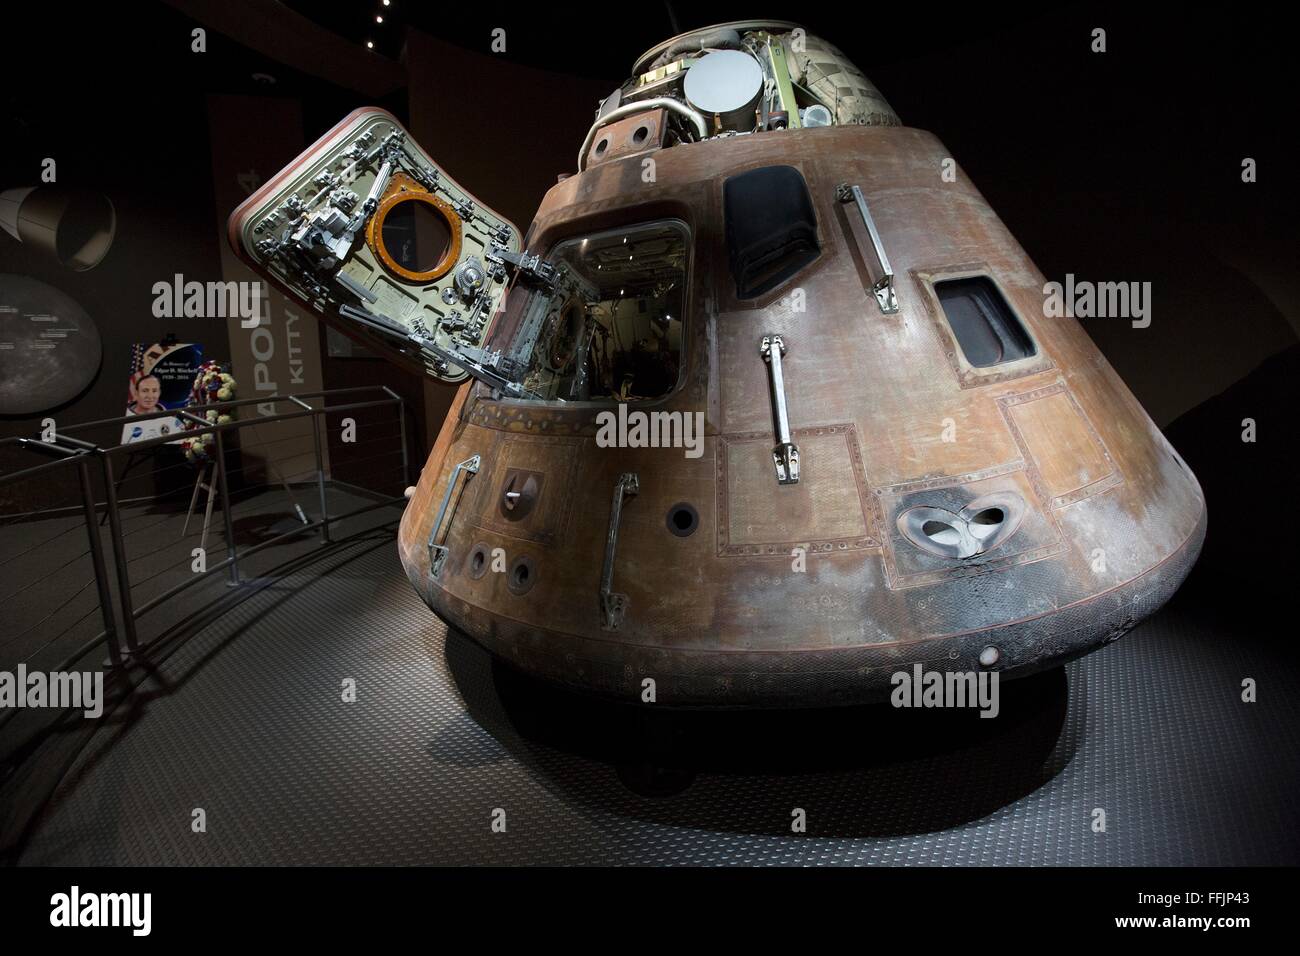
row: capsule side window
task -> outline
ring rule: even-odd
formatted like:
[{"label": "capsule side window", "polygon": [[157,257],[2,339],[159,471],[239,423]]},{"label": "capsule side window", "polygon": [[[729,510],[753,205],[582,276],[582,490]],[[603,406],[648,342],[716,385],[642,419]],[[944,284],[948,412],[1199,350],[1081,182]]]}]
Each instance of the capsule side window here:
[{"label": "capsule side window", "polygon": [[970,276],[934,282],[934,289],[946,319],[968,363],[975,368],[985,368],[1004,364],[1033,356],[1037,350],[1031,337],[991,279],[986,276]]},{"label": "capsule side window", "polygon": [[820,249],[815,211],[805,180],[796,168],[782,165],[757,168],[728,178],[723,189],[726,240],[730,265],[738,299],[753,299],[779,286],[818,258]]},{"label": "capsule side window", "polygon": [[661,219],[567,238],[550,247],[545,259],[564,274],[553,291],[516,286],[496,327],[492,346],[535,400],[573,402],[632,402],[653,400],[674,393],[681,381],[685,363],[687,299],[690,279],[691,233],[686,223],[676,219]]}]

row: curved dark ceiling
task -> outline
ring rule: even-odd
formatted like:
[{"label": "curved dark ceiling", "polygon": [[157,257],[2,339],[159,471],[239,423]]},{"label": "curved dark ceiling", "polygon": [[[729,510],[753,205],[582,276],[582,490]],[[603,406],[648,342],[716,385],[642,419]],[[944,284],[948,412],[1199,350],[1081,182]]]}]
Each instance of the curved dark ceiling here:
[{"label": "curved dark ceiling", "polygon": [[887,23],[865,14],[852,18],[833,5],[811,13],[788,3],[784,11],[763,3],[649,0],[639,5],[623,3],[555,4],[449,4],[395,0],[385,7],[382,0],[340,0],[324,4],[316,0],[284,0],[287,7],[340,36],[362,45],[373,41],[375,51],[395,59],[401,56],[403,30],[410,26],[467,49],[488,53],[494,28],[506,29],[506,58],[521,64],[582,76],[620,81],[628,75],[636,55],[679,32],[723,22],[766,17],[795,20],[816,34],[830,38],[862,68],[915,55],[916,44],[899,38],[923,38],[927,51],[979,42],[992,30],[1025,22],[1025,13],[999,8],[952,8],[937,17],[928,4],[890,8]]}]

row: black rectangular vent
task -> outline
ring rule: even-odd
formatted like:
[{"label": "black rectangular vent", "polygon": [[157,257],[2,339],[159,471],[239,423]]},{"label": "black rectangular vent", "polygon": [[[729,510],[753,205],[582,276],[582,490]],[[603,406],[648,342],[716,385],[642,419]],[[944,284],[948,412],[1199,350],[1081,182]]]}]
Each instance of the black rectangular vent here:
[{"label": "black rectangular vent", "polygon": [[790,166],[770,166],[754,169],[727,179],[724,186],[725,227],[730,266],[739,299],[751,299],[770,291],[793,276],[820,255],[816,217],[806,183],[798,170]]},{"label": "black rectangular vent", "polygon": [[935,282],[934,287],[948,322],[969,364],[981,368],[999,365],[1032,356],[1037,353],[1033,341],[992,280],[984,275]]}]

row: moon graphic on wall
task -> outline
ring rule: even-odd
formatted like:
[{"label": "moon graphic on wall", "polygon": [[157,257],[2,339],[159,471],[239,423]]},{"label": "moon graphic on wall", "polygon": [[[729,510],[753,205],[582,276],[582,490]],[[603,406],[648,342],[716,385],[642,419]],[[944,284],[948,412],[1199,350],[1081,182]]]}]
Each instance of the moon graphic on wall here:
[{"label": "moon graphic on wall", "polygon": [[0,274],[0,415],[17,416],[30,415],[57,407],[75,398],[93,381],[99,370],[102,353],[100,335],[93,321],[81,306],[64,292],[32,278],[10,274]]}]

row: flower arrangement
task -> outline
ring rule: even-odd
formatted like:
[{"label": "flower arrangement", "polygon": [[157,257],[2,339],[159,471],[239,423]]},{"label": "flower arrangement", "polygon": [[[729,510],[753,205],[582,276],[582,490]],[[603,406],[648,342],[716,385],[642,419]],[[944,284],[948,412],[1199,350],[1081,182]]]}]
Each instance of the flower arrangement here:
[{"label": "flower arrangement", "polygon": [[[236,381],[216,360],[208,360],[200,366],[191,390],[191,396],[187,408],[193,414],[198,415],[213,424],[224,424],[231,421],[231,416],[215,409],[203,411],[201,406],[233,400],[236,394]],[[206,463],[210,458],[211,449],[215,442],[214,436],[210,433],[183,439],[180,443],[187,460],[196,463]],[[201,427],[197,422],[186,422],[187,430],[195,430]]]}]

